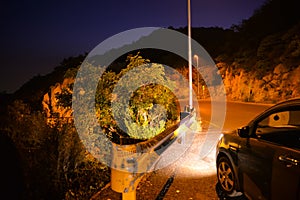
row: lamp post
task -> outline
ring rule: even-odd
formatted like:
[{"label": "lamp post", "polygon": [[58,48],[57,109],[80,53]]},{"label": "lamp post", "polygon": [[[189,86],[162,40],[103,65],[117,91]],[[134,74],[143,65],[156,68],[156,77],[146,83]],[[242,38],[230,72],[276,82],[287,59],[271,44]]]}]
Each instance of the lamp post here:
[{"label": "lamp post", "polygon": [[198,65],[199,59],[198,54],[197,56],[195,53],[194,58],[196,61],[197,76],[197,95],[199,95],[200,97],[199,90],[199,78]]},{"label": "lamp post", "polygon": [[191,4],[190,0],[188,0],[188,51],[189,67],[189,106],[191,110],[193,107],[192,90],[192,61],[191,44],[191,8]]}]

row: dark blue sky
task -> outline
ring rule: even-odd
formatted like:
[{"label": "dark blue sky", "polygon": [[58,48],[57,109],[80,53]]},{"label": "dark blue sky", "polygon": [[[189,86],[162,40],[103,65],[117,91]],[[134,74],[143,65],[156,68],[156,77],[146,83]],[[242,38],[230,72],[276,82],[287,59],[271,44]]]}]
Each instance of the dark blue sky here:
[{"label": "dark blue sky", "polygon": [[[23,0],[17,1],[13,1],[0,2],[1,30],[0,46],[1,56],[0,81],[0,91],[13,92],[32,77],[39,74],[42,75],[49,73],[65,58],[78,55],[89,51],[104,40],[120,32],[139,27],[167,27],[172,26],[176,28],[187,26],[187,0],[97,0],[74,1],[69,0],[63,1],[27,1]],[[217,26],[229,29],[232,24],[239,24],[242,20],[250,17],[266,0],[191,0],[192,10],[192,27],[213,27]]]}]

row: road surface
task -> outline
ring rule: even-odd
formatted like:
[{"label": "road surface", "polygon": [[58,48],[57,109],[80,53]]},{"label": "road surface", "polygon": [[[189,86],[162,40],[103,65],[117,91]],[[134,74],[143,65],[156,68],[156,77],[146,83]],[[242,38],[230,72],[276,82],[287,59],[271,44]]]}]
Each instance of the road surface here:
[{"label": "road surface", "polygon": [[[272,105],[270,104],[258,104],[252,103],[236,102],[228,101],[224,104],[218,103],[219,102],[214,103],[216,112],[216,115],[218,115],[218,110],[226,111],[225,112],[225,121],[223,127],[221,123],[222,122],[215,122],[215,126],[218,128],[222,129],[224,131],[230,131],[230,130],[238,128],[245,125],[253,119],[253,118],[266,109]],[[198,111],[200,111],[200,116],[205,125],[206,124],[209,123],[212,116],[212,113],[211,102],[207,100],[198,101],[199,108]],[[225,109],[220,107],[224,105],[225,105]],[[222,117],[218,116],[216,118],[220,117],[221,118]]]},{"label": "road surface", "polygon": [[[208,156],[203,159],[198,158],[203,146],[204,146],[208,133],[209,135],[213,131],[225,131],[232,130],[247,124],[254,117],[269,107],[271,105],[263,104],[228,102],[225,104],[226,110],[224,117],[224,123],[222,121],[223,115],[216,112],[214,114],[214,120],[212,120],[212,115],[211,102],[203,100],[198,102],[198,115],[202,122],[202,131],[195,132],[195,138],[189,149],[178,159],[173,163],[166,167],[147,174],[142,180],[138,186],[137,191],[137,200],[147,199],[152,200],[171,200],[175,199],[200,200],[211,200],[218,199],[215,190],[216,178],[215,155],[215,151],[211,151]],[[120,194],[112,191],[108,188],[95,196],[94,199],[122,199]],[[214,109],[218,111],[224,111],[224,104],[216,103]],[[163,155],[167,157],[173,155]],[[215,149],[213,145],[212,149]]]}]

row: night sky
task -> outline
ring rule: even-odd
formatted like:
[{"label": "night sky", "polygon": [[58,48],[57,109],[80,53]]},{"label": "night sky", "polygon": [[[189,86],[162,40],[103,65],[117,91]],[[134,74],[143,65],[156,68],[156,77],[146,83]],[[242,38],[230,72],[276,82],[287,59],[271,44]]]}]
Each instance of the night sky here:
[{"label": "night sky", "polygon": [[[170,26],[177,28],[187,26],[187,0],[99,0],[73,1],[69,0],[63,1],[12,1],[0,2],[1,28],[0,48],[1,54],[0,83],[0,92],[12,92],[16,90],[23,84],[31,78],[39,74],[44,75],[52,71],[65,58],[72,56],[76,56],[90,51],[104,40],[120,32],[139,27],[162,27],[166,28]],[[234,24],[239,24],[242,20],[250,17],[266,0],[191,0],[192,10],[192,27],[217,27],[229,28]]]}]

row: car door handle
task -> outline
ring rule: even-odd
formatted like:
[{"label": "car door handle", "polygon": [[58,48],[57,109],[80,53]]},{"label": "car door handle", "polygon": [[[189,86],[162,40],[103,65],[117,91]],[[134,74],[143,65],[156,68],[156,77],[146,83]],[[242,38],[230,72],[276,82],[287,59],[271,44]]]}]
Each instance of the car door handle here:
[{"label": "car door handle", "polygon": [[229,145],[229,149],[235,152],[239,149],[235,146],[231,145]]},{"label": "car door handle", "polygon": [[291,167],[291,165],[295,165],[295,166],[299,165],[299,163],[300,161],[296,159],[288,157],[289,156],[282,155],[278,157],[279,160],[283,162],[287,163],[287,167]]}]

